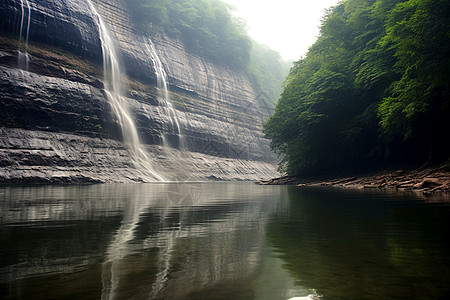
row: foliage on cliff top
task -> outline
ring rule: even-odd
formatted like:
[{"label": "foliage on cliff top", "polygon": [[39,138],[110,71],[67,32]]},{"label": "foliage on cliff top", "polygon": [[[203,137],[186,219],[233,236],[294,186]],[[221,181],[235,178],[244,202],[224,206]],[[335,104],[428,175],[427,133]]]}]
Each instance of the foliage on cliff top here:
[{"label": "foliage on cliff top", "polygon": [[266,46],[253,41],[252,46],[249,63],[247,69],[247,73],[252,84],[257,93],[264,92],[268,98],[274,102],[268,103],[271,107],[275,106],[276,102],[279,98],[282,91],[282,84],[289,72],[292,62],[287,61],[283,61],[279,53]]},{"label": "foliage on cliff top", "polygon": [[295,63],[285,83],[283,92],[274,114],[265,126],[265,133],[271,140],[272,147],[284,156],[283,168],[290,174],[325,173],[380,165],[380,163],[421,163],[430,160],[441,161],[449,158],[449,133],[450,25],[447,18],[450,14],[450,1],[443,0],[346,0],[331,9],[323,20],[320,37],[310,49],[306,57]]},{"label": "foliage on cliff top", "polygon": [[212,60],[246,72],[257,93],[263,92],[274,102],[269,105],[274,105],[281,92],[281,85],[288,73],[290,63],[283,62],[279,54],[275,51],[252,40],[247,34],[245,23],[240,19],[232,16],[231,7],[219,0],[130,0],[129,4],[135,24],[146,34],[152,35],[162,32],[170,36],[181,40],[189,51],[199,54]]},{"label": "foliage on cliff top", "polygon": [[195,52],[203,56],[234,66],[246,66],[250,60],[251,41],[246,32],[245,25],[241,20],[232,16],[226,4],[219,0],[130,0],[130,7],[134,16],[134,20],[141,30],[150,35],[162,31],[172,37],[181,39],[189,51]]}]

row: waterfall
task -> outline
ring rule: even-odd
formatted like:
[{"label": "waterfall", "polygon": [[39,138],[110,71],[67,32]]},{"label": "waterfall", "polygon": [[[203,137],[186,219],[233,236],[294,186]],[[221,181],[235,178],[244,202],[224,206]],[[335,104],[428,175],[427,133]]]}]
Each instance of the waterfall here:
[{"label": "waterfall", "polygon": [[142,170],[147,174],[149,174],[152,180],[162,181],[166,181],[164,177],[156,172],[150,162],[149,155],[140,142],[137,130],[131,115],[129,111],[127,99],[122,94],[121,88],[122,78],[122,74],[113,38],[96,9],[91,0],[86,0],[95,16],[95,20],[99,30],[103,57],[104,77],[105,93],[115,115],[120,125],[124,142],[127,145],[134,163],[137,169]]},{"label": "waterfall", "polygon": [[149,51],[154,68],[155,75],[157,76],[157,87],[159,91],[160,95],[161,98],[167,101],[169,100],[168,85],[167,74],[164,69],[161,61],[151,40],[149,39],[147,44],[146,45],[148,51]]},{"label": "waterfall", "polygon": [[[21,19],[19,37],[18,61],[18,67],[23,70],[28,70],[29,59],[28,48],[29,32],[30,28],[31,14],[31,8],[30,4],[28,0],[21,0]],[[24,29],[24,25],[26,25],[25,33],[25,42],[23,46],[22,45],[23,33]],[[27,17],[25,21],[25,14],[27,14]],[[25,23],[26,20],[26,24]]]},{"label": "waterfall", "polygon": [[[157,86],[159,94],[159,98],[164,115],[167,116],[168,122],[172,127],[174,132],[178,138],[178,146],[181,150],[183,147],[182,138],[182,134],[178,119],[177,113],[172,104],[170,100],[168,85],[167,73],[165,71],[161,61],[153,44],[149,38],[147,44],[146,42],[146,46],[151,58],[154,70],[157,80]],[[163,136],[163,142],[164,146],[169,146],[165,136]]]}]

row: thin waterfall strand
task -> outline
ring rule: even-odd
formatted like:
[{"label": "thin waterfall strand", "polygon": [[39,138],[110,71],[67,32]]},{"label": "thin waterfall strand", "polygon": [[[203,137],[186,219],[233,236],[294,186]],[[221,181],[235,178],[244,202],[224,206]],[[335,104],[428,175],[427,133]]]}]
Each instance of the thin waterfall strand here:
[{"label": "thin waterfall strand", "polygon": [[[21,19],[19,37],[18,63],[18,67],[23,70],[28,70],[28,68],[30,57],[28,53],[28,47],[29,35],[31,19],[31,6],[28,0],[21,0]],[[23,34],[25,22],[25,14],[27,14],[26,22],[25,41],[23,47],[22,44]]]},{"label": "thin waterfall strand", "polygon": [[[154,46],[150,39],[146,45],[146,46],[151,58],[154,70],[157,80],[157,86],[159,94],[159,99],[162,104],[163,113],[167,116],[169,122],[172,126],[176,135],[178,136],[179,140],[179,148],[182,148],[182,134],[178,119],[177,113],[172,104],[170,100],[168,86],[167,74],[160,59]],[[164,136],[163,138],[164,144],[166,144],[166,140]]]}]

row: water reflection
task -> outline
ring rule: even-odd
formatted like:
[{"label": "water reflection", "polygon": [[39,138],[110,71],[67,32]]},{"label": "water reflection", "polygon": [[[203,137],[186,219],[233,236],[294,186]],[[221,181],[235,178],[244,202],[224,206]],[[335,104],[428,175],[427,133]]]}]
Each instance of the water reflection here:
[{"label": "water reflection", "polygon": [[285,299],[308,296],[323,299],[445,299],[450,289],[450,261],[449,257],[450,209],[444,202],[427,203],[410,195],[354,192],[334,190],[257,186],[250,183],[175,183],[163,184],[26,187],[0,187],[0,299]]},{"label": "water reflection", "polygon": [[[4,188],[0,192],[2,221],[0,279],[3,296],[13,299],[32,294],[34,299],[61,298],[78,298],[71,293],[75,286],[96,299],[174,299],[187,297],[191,293],[200,295],[217,284],[221,285],[243,281],[255,273],[265,246],[265,226],[268,215],[276,210],[276,202],[272,201],[280,193],[278,188],[260,189],[252,184],[192,184],[108,185],[59,187]],[[40,290],[36,285],[48,287]]]},{"label": "water reflection", "polygon": [[448,239],[450,235],[450,206],[445,203],[427,203],[411,195],[403,194],[364,193],[356,191],[342,191],[318,189],[303,190],[289,189],[289,208],[281,212],[269,224],[267,233],[269,242],[276,250],[284,262],[284,266],[296,280],[297,284],[313,288],[326,299],[449,299],[450,283],[450,243]]}]

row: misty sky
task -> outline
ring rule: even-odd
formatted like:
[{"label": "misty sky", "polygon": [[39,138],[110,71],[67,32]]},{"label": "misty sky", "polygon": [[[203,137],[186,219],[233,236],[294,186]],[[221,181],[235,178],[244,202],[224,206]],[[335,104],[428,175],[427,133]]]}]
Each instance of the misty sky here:
[{"label": "misty sky", "polygon": [[320,22],[325,9],[337,4],[339,0],[222,0],[225,2],[231,4],[236,8],[235,15],[240,17],[245,20],[248,26],[249,35],[254,39],[259,42],[267,45],[281,54],[282,58],[286,60],[291,59],[297,60],[305,54],[310,46],[314,43],[319,33]]}]

